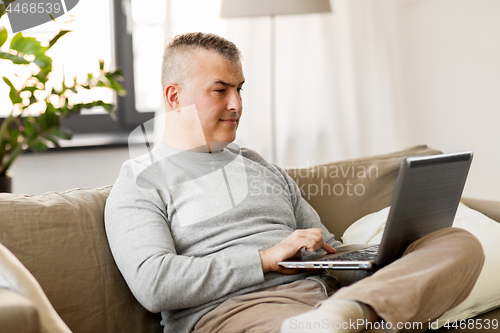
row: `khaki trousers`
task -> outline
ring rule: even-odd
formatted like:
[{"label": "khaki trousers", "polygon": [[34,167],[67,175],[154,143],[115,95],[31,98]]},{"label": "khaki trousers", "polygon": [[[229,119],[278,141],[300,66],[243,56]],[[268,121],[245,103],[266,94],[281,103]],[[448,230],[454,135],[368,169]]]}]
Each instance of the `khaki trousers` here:
[{"label": "khaki trousers", "polygon": [[[284,319],[309,311],[318,303],[328,298],[354,300],[371,306],[384,321],[392,323],[393,332],[404,331],[420,332],[426,330],[428,323],[438,318],[445,312],[461,303],[470,293],[480,273],[484,260],[484,254],[478,239],[464,229],[449,228],[435,232],[416,241],[409,246],[402,258],[379,270],[373,274],[347,286],[341,286],[338,280],[350,283],[346,272],[329,271],[334,277],[337,272],[341,277],[337,280],[329,275],[315,276],[288,284],[265,289],[229,299],[201,318],[193,329],[195,333],[215,332],[220,333],[274,333],[279,332]],[[413,330],[398,329],[398,323],[411,323]],[[361,273],[360,271],[352,271],[351,280]],[[420,327],[413,323],[423,323]]]}]

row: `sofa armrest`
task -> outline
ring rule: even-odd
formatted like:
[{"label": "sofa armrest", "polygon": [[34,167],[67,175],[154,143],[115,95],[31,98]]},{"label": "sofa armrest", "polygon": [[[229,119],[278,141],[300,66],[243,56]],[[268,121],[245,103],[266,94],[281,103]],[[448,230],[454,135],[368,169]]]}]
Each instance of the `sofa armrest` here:
[{"label": "sofa armrest", "polygon": [[0,288],[0,327],[2,332],[31,333],[41,333],[40,326],[39,315],[35,305],[30,300],[15,292],[4,288]]},{"label": "sofa armrest", "polygon": [[500,201],[495,201],[478,199],[470,198],[462,198],[461,201],[466,205],[471,208],[476,210],[493,219],[498,222],[500,222]]}]

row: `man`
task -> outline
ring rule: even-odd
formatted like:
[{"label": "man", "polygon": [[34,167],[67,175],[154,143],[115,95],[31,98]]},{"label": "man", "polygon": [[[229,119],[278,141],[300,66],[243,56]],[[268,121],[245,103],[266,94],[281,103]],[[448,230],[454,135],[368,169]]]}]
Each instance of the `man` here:
[{"label": "man", "polygon": [[[364,329],[364,325],[344,325],[359,320],[363,323],[385,320],[395,324],[408,321],[429,322],[466,298],[479,274],[484,258],[481,246],[475,237],[465,231],[457,229],[443,230],[423,238],[412,244],[403,258],[350,286],[341,288],[335,278],[322,272],[283,269],[277,263],[306,251],[324,250],[333,253],[340,244],[321,223],[317,214],[301,196],[297,186],[284,170],[268,162],[255,152],[232,145],[242,114],[241,90],[245,80],[242,70],[239,51],[234,44],[216,35],[199,33],[191,33],[175,37],[165,50],[162,71],[162,80],[166,109],[164,139],[148,154],[126,162],[106,204],[106,231],[114,258],[132,292],[142,305],[150,311],[162,313],[164,332],[356,332]],[[437,255],[428,255],[433,250]]]}]

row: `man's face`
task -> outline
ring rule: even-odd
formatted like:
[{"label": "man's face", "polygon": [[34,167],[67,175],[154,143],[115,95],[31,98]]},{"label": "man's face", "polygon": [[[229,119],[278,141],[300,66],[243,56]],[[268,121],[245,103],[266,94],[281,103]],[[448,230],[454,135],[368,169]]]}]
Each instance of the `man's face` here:
[{"label": "man's face", "polygon": [[242,112],[242,106],[241,91],[244,80],[244,76],[242,71],[241,62],[233,63],[227,61],[224,57],[213,51],[209,51],[204,49],[199,49],[194,52],[192,62],[192,74],[189,80],[189,87],[181,87],[179,94],[179,100],[182,107],[195,104],[207,144],[214,142],[223,142],[228,143],[234,141],[236,137],[236,132]]}]

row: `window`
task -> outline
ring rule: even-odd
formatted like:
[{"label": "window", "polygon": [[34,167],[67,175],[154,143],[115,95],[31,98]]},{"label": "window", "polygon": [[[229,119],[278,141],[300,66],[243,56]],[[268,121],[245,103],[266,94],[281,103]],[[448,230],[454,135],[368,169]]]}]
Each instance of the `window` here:
[{"label": "window", "polygon": [[[119,145],[126,144],[130,131],[154,117],[154,111],[161,107],[160,66],[164,40],[163,23],[166,9],[164,0],[82,0],[67,14],[45,24],[23,31],[23,35],[47,41],[61,28],[73,31],[64,37],[48,52],[53,59],[53,74],[54,82],[61,82],[63,74],[69,84],[75,76],[86,76],[87,72],[99,71],[99,59],[103,59],[107,66],[119,67],[123,72],[125,79],[122,83],[128,92],[126,96],[121,97],[109,92],[94,92],[96,98],[117,103],[116,122],[105,111],[95,108],[67,118],[63,121],[64,125],[74,132],[74,140],[61,142],[62,147],[81,146]],[[0,103],[0,116],[4,116],[10,112],[11,104],[3,99]],[[2,74],[12,72],[12,68],[7,68],[7,61],[0,61],[0,70]],[[5,96],[6,85],[1,81],[0,93]],[[0,23],[6,25],[7,14]],[[14,34],[8,34],[11,39]]]}]

